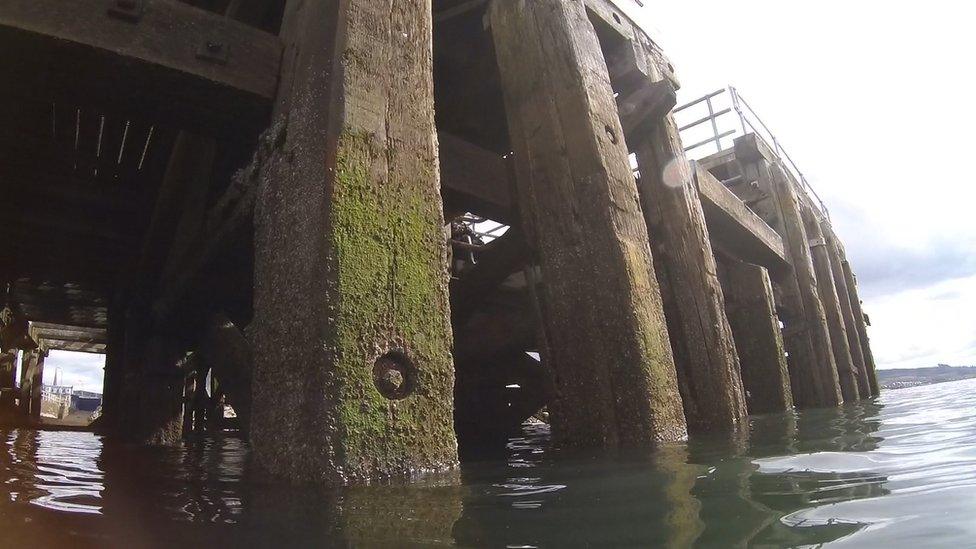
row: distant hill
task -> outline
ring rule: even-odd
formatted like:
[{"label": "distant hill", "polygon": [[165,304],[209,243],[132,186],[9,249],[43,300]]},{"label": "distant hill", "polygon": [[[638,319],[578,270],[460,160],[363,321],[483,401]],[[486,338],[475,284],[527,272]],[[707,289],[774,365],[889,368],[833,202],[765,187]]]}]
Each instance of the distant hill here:
[{"label": "distant hill", "polygon": [[882,389],[897,389],[922,385],[955,381],[976,378],[976,366],[955,367],[944,364],[935,367],[904,369],[877,370],[878,380]]}]

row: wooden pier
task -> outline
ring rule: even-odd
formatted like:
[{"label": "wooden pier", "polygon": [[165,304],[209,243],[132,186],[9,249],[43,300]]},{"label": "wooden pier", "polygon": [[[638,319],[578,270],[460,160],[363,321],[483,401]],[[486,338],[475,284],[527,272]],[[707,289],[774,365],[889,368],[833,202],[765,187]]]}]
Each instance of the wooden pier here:
[{"label": "wooden pier", "polygon": [[[224,403],[233,407],[261,468],[286,478],[341,483],[449,469],[462,457],[479,455],[544,408],[559,445],[613,449],[679,440],[694,432],[735,429],[750,414],[833,406],[879,394],[855,276],[835,228],[776,153],[755,133],[737,137],[734,147],[689,163],[674,116],[678,78],[663,51],[610,0],[6,0],[0,3],[0,70],[7,84],[0,93],[1,280],[4,291],[0,403],[8,413],[36,417],[45,354],[60,349],[106,354],[102,427],[119,437],[151,444],[175,445],[194,431],[221,427]],[[504,236],[488,241],[471,233],[472,218],[510,226]],[[14,380],[18,351],[23,375]]]}]

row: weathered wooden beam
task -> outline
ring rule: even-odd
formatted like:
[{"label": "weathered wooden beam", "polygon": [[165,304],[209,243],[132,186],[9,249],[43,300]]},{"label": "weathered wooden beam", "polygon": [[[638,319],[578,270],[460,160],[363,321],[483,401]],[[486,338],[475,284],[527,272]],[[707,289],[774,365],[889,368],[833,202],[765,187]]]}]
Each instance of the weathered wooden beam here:
[{"label": "weathered wooden beam", "polygon": [[36,337],[47,338],[56,338],[65,340],[82,341],[93,341],[104,342],[107,336],[105,328],[96,327],[83,327],[62,325],[35,321],[31,323],[31,331]]},{"label": "weathered wooden beam", "polygon": [[787,348],[792,390],[795,403],[800,408],[835,406],[843,402],[823,306],[820,300],[812,258],[800,211],[800,204],[795,187],[782,167],[775,162],[765,146],[753,133],[735,140],[735,156],[745,180],[755,182],[756,200],[751,208],[782,237],[793,267],[792,275],[776,283],[777,304],[784,326],[784,340]]},{"label": "weathered wooden beam", "polygon": [[876,396],[880,395],[880,388],[877,378],[876,367],[867,331],[864,312],[857,288],[857,281],[847,257],[842,244],[838,241],[844,275],[851,303],[855,326],[862,351],[871,395]]},{"label": "weathered wooden beam", "polygon": [[446,201],[456,203],[464,209],[503,223],[512,223],[514,215],[511,197],[513,191],[508,160],[498,155],[445,132],[439,132],[439,162],[441,173],[441,188]]},{"label": "weathered wooden beam", "polygon": [[733,260],[719,261],[719,272],[725,298],[727,316],[733,332],[741,366],[742,378],[750,414],[761,414],[787,411],[794,407],[784,344],[775,307],[772,285],[765,268]]},{"label": "weathered wooden beam", "polygon": [[150,334],[141,347],[141,353],[127,358],[137,362],[127,365],[128,374],[135,380],[127,380],[125,390],[129,391],[130,402],[125,414],[129,424],[128,430],[122,435],[136,442],[152,446],[175,446],[182,442],[184,383],[185,375],[179,366],[179,360],[185,355],[184,348],[177,340],[167,334],[157,333]]},{"label": "weathered wooden beam", "polygon": [[21,356],[21,367],[20,386],[19,407],[21,415],[25,417],[30,417],[31,413],[31,402],[33,377],[33,373],[39,352],[35,350],[24,351]]},{"label": "weathered wooden beam", "polygon": [[187,132],[180,132],[177,137],[154,206],[151,223],[143,240],[141,256],[136,271],[136,290],[150,298],[161,279],[168,259],[179,236],[185,240],[189,235],[179,232],[181,222],[184,218],[184,210],[188,202],[188,196],[200,201],[201,188],[205,191],[209,186],[211,178],[215,145],[211,139]]},{"label": "weathered wooden beam", "polygon": [[865,361],[861,343],[857,332],[856,321],[843,268],[843,259],[840,249],[839,240],[830,225],[828,220],[822,220],[820,224],[825,240],[830,261],[831,270],[843,317],[845,330],[855,373],[855,377],[860,398],[869,398],[872,394],[867,367]]},{"label": "weathered wooden beam", "polygon": [[16,364],[18,356],[18,350],[13,349],[9,350],[0,351],[0,415],[10,416],[15,414],[17,410],[17,402],[18,392],[16,388],[17,381],[16,376]]},{"label": "weathered wooden beam", "polygon": [[596,35],[581,3],[568,0],[513,0],[491,4],[488,17],[497,54],[517,175],[518,201],[528,242],[538,255],[544,282],[539,293],[546,344],[544,356],[556,378],[556,398],[550,407],[554,436],[564,444],[612,447],[683,438],[685,424],[647,237],[607,70]]},{"label": "weathered wooden beam", "polygon": [[696,162],[692,163],[703,211],[708,227],[708,233],[713,246],[719,248],[725,253],[745,262],[765,267],[770,271],[778,275],[789,271],[790,265],[782,238],[773,229],[709,172]]},{"label": "weathered wooden beam", "polygon": [[31,323],[30,331],[31,336],[44,351],[55,350],[95,353],[101,353],[105,352],[106,332],[105,328],[68,326],[35,321]]},{"label": "weathered wooden beam", "polygon": [[102,426],[105,432],[113,432],[118,426],[121,409],[121,395],[125,371],[125,328],[126,328],[123,293],[119,292],[108,310],[104,374],[103,381],[103,396],[102,405],[103,415]]},{"label": "weathered wooden beam", "polygon": [[[696,163],[695,174],[699,189],[699,196],[709,229],[709,235],[712,245],[741,260],[766,267],[776,277],[790,269],[782,238],[734,194],[723,186],[706,170]],[[440,148],[441,183],[446,199],[469,205],[473,211],[501,222],[512,222],[513,208],[511,181],[507,159],[445,132],[439,132]]]},{"label": "weathered wooden beam", "polygon": [[730,326],[728,322],[716,265],[694,175],[686,159],[674,119],[669,114],[650,131],[639,136],[640,140],[634,144],[641,176],[638,181],[641,202],[650,235],[657,277],[661,287],[671,344],[674,355],[689,430],[703,431],[731,429],[747,415],[747,411],[738,358]]},{"label": "weathered wooden beam", "polygon": [[48,351],[55,350],[77,352],[97,354],[104,354],[106,347],[105,343],[87,342],[83,342],[72,340],[64,340],[53,338],[44,338],[39,342],[42,349]]},{"label": "weathered wooden beam", "polygon": [[20,408],[23,415],[36,421],[40,419],[41,405],[41,396],[44,365],[46,354],[41,348],[23,352],[21,370],[20,399]]},{"label": "weathered wooden beam", "polygon": [[208,320],[200,336],[199,351],[199,359],[203,361],[204,368],[210,368],[219,381],[223,390],[239,419],[242,431],[248,432],[251,415],[251,404],[253,359],[250,346],[243,333],[227,316],[221,313],[215,313]]},{"label": "weathered wooden beam", "polygon": [[817,287],[827,320],[831,347],[836,365],[842,392],[845,402],[856,402],[859,398],[858,388],[856,379],[857,373],[855,369],[849,345],[841,306],[830,262],[830,256],[826,240],[821,230],[819,218],[812,208],[805,201],[801,201],[801,210],[817,280]]},{"label": "weathered wooden beam", "polygon": [[518,229],[513,228],[481,249],[477,255],[478,263],[462,275],[461,279],[451,282],[451,314],[455,325],[463,323],[494,290],[512,274],[521,270],[531,260],[531,252],[526,243],[524,237]]},{"label": "weathered wooden beam", "polygon": [[[154,306],[158,319],[167,324],[181,309],[181,304],[209,281],[205,275],[227,250],[250,233],[258,182],[255,176],[270,159],[265,152],[256,154],[254,162],[240,174],[206,215],[206,220],[194,253],[186,255],[169,269],[175,274],[166,282]],[[513,222],[514,211],[509,187],[512,183],[506,159],[500,156],[445,132],[439,132],[440,152],[441,185],[445,203],[454,202],[465,209],[501,222]],[[284,135],[283,127],[272,127],[262,138],[257,150],[269,151],[272,143]]]},{"label": "weathered wooden beam", "polygon": [[[0,351],[0,390],[13,390],[16,386],[16,363],[18,352],[15,348],[8,350]],[[5,400],[0,402],[3,411],[7,411],[7,406],[12,404]],[[5,393],[3,396],[6,397]]]},{"label": "weathered wooden beam", "polygon": [[242,127],[258,128],[265,123],[268,107],[275,94],[282,47],[276,36],[175,0],[110,1],[6,0],[0,13],[0,39],[6,54],[0,62],[9,91],[33,97],[41,96],[69,98],[75,95],[100,98],[103,105],[116,111],[218,133],[238,133]]},{"label": "weathered wooden beam", "polygon": [[343,2],[291,1],[286,4],[282,33],[286,48],[281,91],[275,103],[275,120],[288,130],[274,145],[260,177],[255,224],[254,322],[250,325],[255,351],[251,438],[256,463],[272,473],[295,479],[341,482],[453,467],[457,462],[453,422],[453,378],[444,227],[440,195],[433,110],[431,1],[427,0],[351,0]]}]

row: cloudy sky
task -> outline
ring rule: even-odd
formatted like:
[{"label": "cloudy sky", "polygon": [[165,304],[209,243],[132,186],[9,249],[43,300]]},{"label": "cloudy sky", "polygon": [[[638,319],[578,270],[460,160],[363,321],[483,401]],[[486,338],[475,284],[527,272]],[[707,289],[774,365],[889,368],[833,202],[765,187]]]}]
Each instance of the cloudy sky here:
[{"label": "cloudy sky", "polygon": [[[976,198],[976,178],[967,163],[976,144],[976,111],[970,105],[976,79],[972,57],[976,50],[976,34],[972,30],[976,9],[971,3],[952,0],[909,2],[890,0],[795,2],[760,0],[690,2],[642,0],[646,7],[633,12],[668,53],[683,84],[678,102],[688,101],[729,84],[735,86],[783,143],[830,209],[834,226],[846,244],[870,318],[872,347],[881,368],[928,366],[942,363],[976,366],[976,224],[972,209]],[[634,0],[618,0],[635,6]]]},{"label": "cloudy sky", "polygon": [[44,364],[43,379],[44,384],[54,384],[56,374],[60,385],[72,386],[76,389],[101,393],[104,362],[104,355],[96,354],[68,352],[62,351],[51,351]]}]

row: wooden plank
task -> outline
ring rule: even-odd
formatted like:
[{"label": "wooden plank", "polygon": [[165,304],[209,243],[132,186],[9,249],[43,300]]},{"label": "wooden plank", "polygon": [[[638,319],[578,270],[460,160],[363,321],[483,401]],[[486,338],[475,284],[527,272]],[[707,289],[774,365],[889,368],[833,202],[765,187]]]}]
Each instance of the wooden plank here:
[{"label": "wooden plank", "polygon": [[745,262],[765,267],[770,271],[777,273],[787,272],[791,268],[782,239],[773,229],[735,195],[697,162],[693,162],[693,169],[712,245],[720,249],[725,253]]},{"label": "wooden plank", "polygon": [[498,155],[445,132],[438,132],[442,192],[447,199],[462,206],[466,210],[505,223],[513,222],[510,169],[507,160]]},{"label": "wooden plank", "polygon": [[500,71],[517,176],[518,203],[527,240],[537,253],[543,280],[539,297],[545,341],[543,357],[555,374],[556,396],[550,408],[554,437],[564,444],[613,447],[680,439],[686,429],[646,233],[608,72],[595,31],[581,2],[567,0],[515,0],[491,4],[488,16]]},{"label": "wooden plank", "polygon": [[836,285],[834,281],[827,244],[821,229],[818,217],[812,207],[805,201],[801,201],[801,213],[807,235],[817,281],[817,288],[826,318],[832,352],[836,366],[840,385],[845,402],[855,402],[860,399],[856,379],[857,373],[854,367]]},{"label": "wooden plank", "polygon": [[136,21],[112,16],[105,8],[114,3],[95,0],[6,0],[0,13],[0,41],[5,53],[0,63],[11,92],[27,96],[98,98],[104,107],[113,109],[116,113],[143,114],[148,118],[215,131],[263,126],[271,100],[275,96],[282,47],[277,37],[232,20],[173,0],[142,0],[134,4],[146,6]]},{"label": "wooden plank", "polygon": [[106,349],[106,343],[85,342],[70,340],[65,340],[54,338],[44,338],[39,343],[41,348],[47,351],[55,350],[96,354],[104,354]]},{"label": "wooden plank", "polygon": [[769,161],[763,151],[763,144],[751,134],[735,140],[735,154],[745,180],[753,181],[763,197],[752,207],[783,239],[793,267],[792,275],[780,280],[775,286],[780,319],[784,324],[784,339],[787,348],[792,390],[795,403],[800,408],[835,406],[843,402],[824,311],[817,288],[817,282],[807,236],[800,211],[800,203],[795,187],[782,167]]},{"label": "wooden plank", "polygon": [[273,111],[288,131],[270,144],[267,160],[260,164],[255,229],[254,321],[249,327],[254,344],[251,438],[254,460],[271,473],[294,479],[337,483],[455,467],[457,456],[453,425],[453,378],[444,227],[439,185],[433,103],[431,2],[427,0],[351,0],[340,2],[288,1],[281,32],[287,45],[280,92]]},{"label": "wooden plank", "polygon": [[855,371],[859,397],[869,399],[872,393],[869,376],[856,326],[857,320],[854,314],[849,291],[843,268],[843,259],[840,249],[839,241],[828,221],[821,221],[821,228],[825,238],[829,255],[831,270],[840,304],[843,317],[845,330]]},{"label": "wooden plank", "polygon": [[521,270],[531,260],[531,252],[526,243],[524,237],[518,229],[510,228],[505,234],[486,245],[477,254],[477,264],[463,274],[459,280],[452,280],[450,293],[452,320],[455,325],[463,325],[469,316],[475,312],[484,301],[510,275]]},{"label": "wooden plank", "polygon": [[633,143],[641,176],[637,182],[654,257],[654,263],[661,288],[671,344],[678,372],[678,377],[689,431],[730,430],[748,415],[738,356],[726,314],[722,291],[694,173],[684,155],[681,141],[674,118],[668,114],[648,131],[638,134],[639,141]]},{"label": "wooden plank", "polygon": [[842,265],[851,303],[856,329],[864,358],[868,382],[870,386],[870,395],[877,397],[880,393],[880,388],[877,378],[876,367],[869,339],[863,310],[857,287],[857,281],[847,257],[842,244],[838,242],[842,260]]},{"label": "wooden plank", "polygon": [[793,400],[784,344],[775,307],[772,285],[765,268],[734,260],[719,261],[719,273],[726,303],[726,311],[733,332],[741,366],[742,378],[750,415],[783,412],[793,408]]}]

